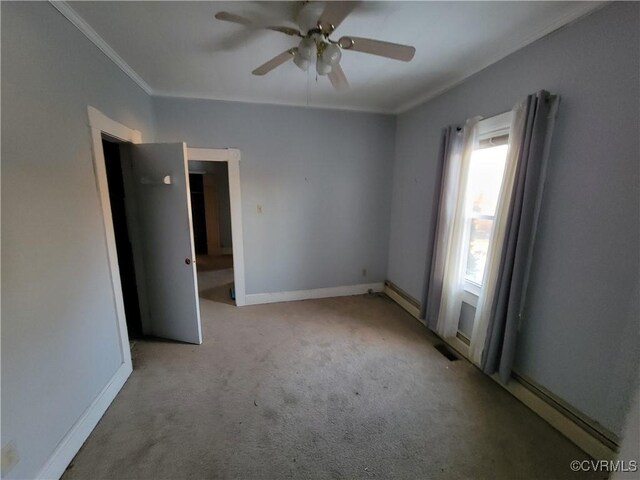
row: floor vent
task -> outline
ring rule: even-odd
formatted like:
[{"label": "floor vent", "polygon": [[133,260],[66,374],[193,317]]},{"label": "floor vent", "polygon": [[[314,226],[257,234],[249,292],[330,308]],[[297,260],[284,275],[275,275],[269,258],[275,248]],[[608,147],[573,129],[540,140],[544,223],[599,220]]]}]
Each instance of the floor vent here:
[{"label": "floor vent", "polygon": [[450,361],[454,361],[459,360],[458,356],[450,349],[444,344],[443,343],[435,345],[435,348],[444,356]]}]

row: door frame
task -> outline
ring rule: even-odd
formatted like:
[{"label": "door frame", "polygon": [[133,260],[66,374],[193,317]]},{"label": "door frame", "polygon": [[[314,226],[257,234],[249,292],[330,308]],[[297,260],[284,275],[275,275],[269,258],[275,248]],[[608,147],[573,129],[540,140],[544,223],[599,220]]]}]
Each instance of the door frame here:
[{"label": "door frame", "polygon": [[142,136],[140,131],[125,126],[109,118],[92,106],[88,106],[88,113],[92,144],[93,163],[98,193],[102,214],[112,290],[116,313],[122,360],[130,373],[132,369],[132,364],[121,283],[109,193],[104,152],[102,142],[103,134],[125,143],[137,144],[142,143]]},{"label": "door frame", "polygon": [[241,193],[240,182],[240,163],[241,155],[239,150],[231,148],[227,149],[219,149],[187,147],[187,161],[196,161],[227,162],[228,166],[228,174],[231,217],[233,260],[234,275],[235,299],[237,307],[246,305],[245,290],[245,271],[243,238]]}]

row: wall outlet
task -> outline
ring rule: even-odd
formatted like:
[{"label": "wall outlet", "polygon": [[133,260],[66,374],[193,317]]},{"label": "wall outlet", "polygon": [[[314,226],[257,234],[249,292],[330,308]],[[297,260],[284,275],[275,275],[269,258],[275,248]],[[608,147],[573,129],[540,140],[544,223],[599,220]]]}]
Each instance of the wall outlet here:
[{"label": "wall outlet", "polygon": [[258,214],[262,214],[263,212],[262,205],[257,205],[256,210]]},{"label": "wall outlet", "polygon": [[1,476],[3,477],[13,469],[20,459],[16,445],[14,441],[11,441],[2,446],[1,451]]}]

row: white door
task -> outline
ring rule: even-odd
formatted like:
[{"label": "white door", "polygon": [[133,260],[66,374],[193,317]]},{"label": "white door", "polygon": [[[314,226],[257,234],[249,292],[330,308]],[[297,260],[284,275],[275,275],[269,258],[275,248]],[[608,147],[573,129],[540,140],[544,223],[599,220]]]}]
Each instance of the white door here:
[{"label": "white door", "polygon": [[186,145],[182,143],[169,144],[145,144],[131,145],[131,161],[136,193],[136,202],[139,250],[142,257],[142,275],[148,313],[142,327],[145,334],[201,345],[202,340],[191,209]]}]

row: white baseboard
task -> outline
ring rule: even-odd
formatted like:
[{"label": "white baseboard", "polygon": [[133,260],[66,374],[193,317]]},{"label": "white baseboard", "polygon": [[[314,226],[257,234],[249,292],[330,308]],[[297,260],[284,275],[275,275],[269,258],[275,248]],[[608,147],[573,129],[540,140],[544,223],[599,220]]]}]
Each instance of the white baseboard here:
[{"label": "white baseboard", "polygon": [[[530,389],[517,378],[512,377],[506,385],[501,382],[498,373],[490,376],[494,381],[558,431],[569,440],[594,459],[599,460],[615,460],[617,453],[595,436],[585,429],[573,419],[546,401],[535,392]],[[449,345],[468,361],[473,364],[469,358],[469,347],[456,337],[445,339]]]},{"label": "white baseboard", "polygon": [[400,295],[393,289],[386,285],[384,287],[384,293],[410,314],[417,319],[422,323],[424,322],[420,317],[420,309],[408,301]]},{"label": "white baseboard", "polygon": [[383,282],[364,284],[314,289],[283,292],[252,294],[245,294],[245,305],[253,305],[282,302],[295,301],[310,299],[314,299],[356,295],[365,294],[370,290],[374,292],[382,292],[384,287]]},{"label": "white baseboard", "polygon": [[597,438],[559,410],[544,400],[534,392],[528,388],[515,378],[511,378],[507,385],[502,384],[496,374],[491,376],[495,381],[534,412],[595,460],[615,460],[618,454]]},{"label": "white baseboard", "polygon": [[38,479],[59,479],[67,467],[97,424],[117,394],[121,389],[132,371],[130,364],[123,363],[97,397],[60,442],[43,468],[37,476]]},{"label": "white baseboard", "polygon": [[[502,384],[497,375],[489,376],[540,417],[595,460],[613,460],[617,457],[617,453],[599,439],[569,417],[528,388],[516,378],[511,378],[507,385]],[[385,286],[384,292],[402,308],[422,322],[419,318],[419,310],[391,289]],[[468,361],[473,364],[468,357],[469,346],[456,337],[444,340],[449,345]]]}]

